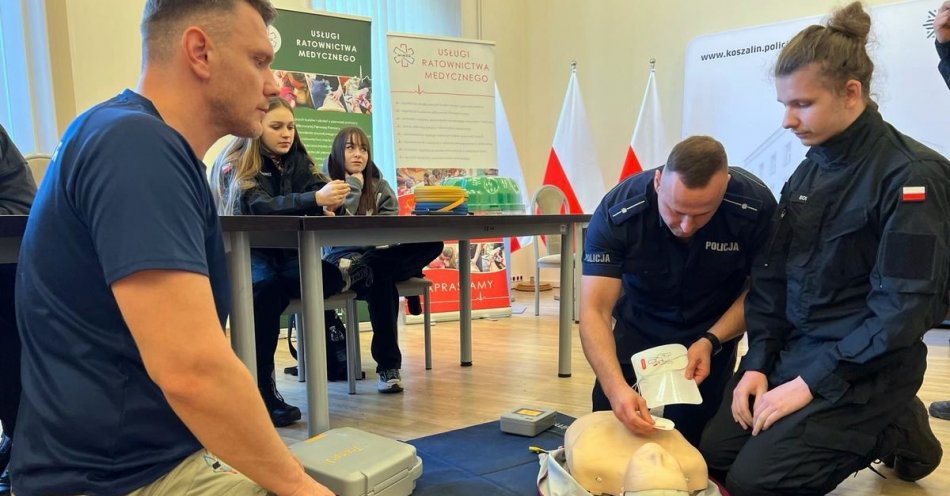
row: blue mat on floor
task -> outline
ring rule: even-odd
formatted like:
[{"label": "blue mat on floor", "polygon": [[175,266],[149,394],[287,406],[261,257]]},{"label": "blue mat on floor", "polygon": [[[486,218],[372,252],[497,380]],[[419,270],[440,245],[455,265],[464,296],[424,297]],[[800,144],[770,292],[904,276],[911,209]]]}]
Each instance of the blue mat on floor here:
[{"label": "blue mat on floor", "polygon": [[501,433],[499,420],[409,441],[417,449],[418,456],[423,460],[423,474],[418,480],[413,496],[521,496],[537,494],[536,481],[539,467],[537,454],[530,452],[528,446],[535,446],[548,450],[553,450],[563,445],[564,429],[574,421],[573,417],[557,414],[556,426],[532,438]]}]

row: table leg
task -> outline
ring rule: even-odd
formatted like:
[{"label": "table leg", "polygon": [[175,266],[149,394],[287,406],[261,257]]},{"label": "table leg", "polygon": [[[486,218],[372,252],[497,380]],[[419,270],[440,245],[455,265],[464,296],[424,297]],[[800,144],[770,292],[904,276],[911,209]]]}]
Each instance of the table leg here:
[{"label": "table leg", "polygon": [[459,284],[460,312],[459,316],[460,322],[460,361],[462,367],[472,366],[472,317],[471,270],[470,249],[470,240],[459,240]]},{"label": "table leg", "polygon": [[574,299],[573,312],[573,319],[575,323],[579,323],[581,299],[580,286],[582,274],[582,264],[584,251],[584,242],[586,230],[586,224],[579,224],[574,226],[574,234],[576,239],[575,250],[576,258],[573,265],[574,280],[573,289]]},{"label": "table leg", "polygon": [[571,377],[571,336],[573,324],[573,316],[574,306],[573,302],[574,276],[573,259],[574,255],[573,238],[573,224],[567,223],[561,236],[560,293],[559,316],[559,338],[558,377]]},{"label": "table leg", "polygon": [[313,231],[301,231],[299,235],[298,242],[303,323],[301,329],[305,335],[304,344],[306,361],[306,375],[308,414],[308,432],[311,437],[329,430],[328,384],[326,370],[326,349],[323,289],[322,278],[321,247],[317,233]]},{"label": "table leg", "polygon": [[257,377],[255,336],[253,306],[253,297],[249,240],[249,234],[245,232],[231,232],[226,234],[230,247],[227,259],[232,296],[232,308],[230,314],[230,335],[231,345],[239,359],[246,365],[255,381]]}]

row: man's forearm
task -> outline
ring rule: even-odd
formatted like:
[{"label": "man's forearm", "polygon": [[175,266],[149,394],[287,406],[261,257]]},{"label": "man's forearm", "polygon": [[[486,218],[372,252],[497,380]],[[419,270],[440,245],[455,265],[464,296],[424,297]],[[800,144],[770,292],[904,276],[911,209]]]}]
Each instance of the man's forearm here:
[{"label": "man's forearm", "polygon": [[241,473],[268,490],[278,494],[287,494],[300,484],[305,475],[298,461],[294,458],[273,427],[250,373],[228,348],[217,356],[206,357],[203,364],[166,381],[162,389],[172,408],[203,446]]},{"label": "man's forearm", "polygon": [[603,389],[608,394],[617,387],[628,387],[621,371],[616,352],[616,347],[611,328],[611,318],[609,314],[603,315],[598,313],[594,315],[582,315],[580,330],[580,334],[583,350]]}]

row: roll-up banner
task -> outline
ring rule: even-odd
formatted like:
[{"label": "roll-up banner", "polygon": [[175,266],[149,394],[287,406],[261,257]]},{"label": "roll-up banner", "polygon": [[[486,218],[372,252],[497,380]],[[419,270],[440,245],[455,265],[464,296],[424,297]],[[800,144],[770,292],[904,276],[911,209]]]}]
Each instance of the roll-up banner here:
[{"label": "roll-up banner", "polygon": [[[742,166],[759,176],[777,196],[786,180],[804,157],[806,149],[791,132],[781,128],[784,107],[777,101],[772,73],[776,59],[782,48],[797,32],[808,25],[821,23],[828,12],[818,16],[703,36],[694,39],[687,49],[685,69],[683,135],[705,134],[713,136],[724,144],[731,163]],[[871,7],[872,26],[869,52],[875,67],[870,96],[879,104],[883,117],[901,132],[947,156],[950,150],[950,93],[937,69],[938,58],[934,46],[933,21],[940,1],[919,0]]]},{"label": "roll-up banner", "polygon": [[329,154],[332,142],[339,129],[351,126],[360,127],[372,139],[372,117],[371,28],[369,19],[321,12],[278,9],[278,16],[268,31],[276,53],[272,66],[281,96],[295,107],[295,118],[299,135],[315,163],[320,166]]},{"label": "roll-up banner", "polygon": [[[388,52],[397,184],[401,215],[410,213],[414,205],[412,191],[417,185],[437,185],[449,177],[497,176],[498,172],[496,149],[494,42],[401,34],[388,34]],[[472,269],[473,315],[510,315],[505,254],[501,239],[472,240],[470,253],[459,254],[457,243],[447,240],[445,252],[425,270],[425,275],[435,283],[431,292],[433,311],[448,319],[458,310],[458,263],[469,263]]]}]

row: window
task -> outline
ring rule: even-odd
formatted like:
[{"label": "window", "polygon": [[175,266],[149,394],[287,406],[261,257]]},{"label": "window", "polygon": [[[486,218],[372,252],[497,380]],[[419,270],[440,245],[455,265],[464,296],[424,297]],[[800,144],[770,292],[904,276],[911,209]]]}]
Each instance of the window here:
[{"label": "window", "polygon": [[0,2],[0,123],[7,131],[19,149],[25,154],[36,152],[52,153],[57,141],[50,66],[48,53],[44,2],[40,0]]}]

